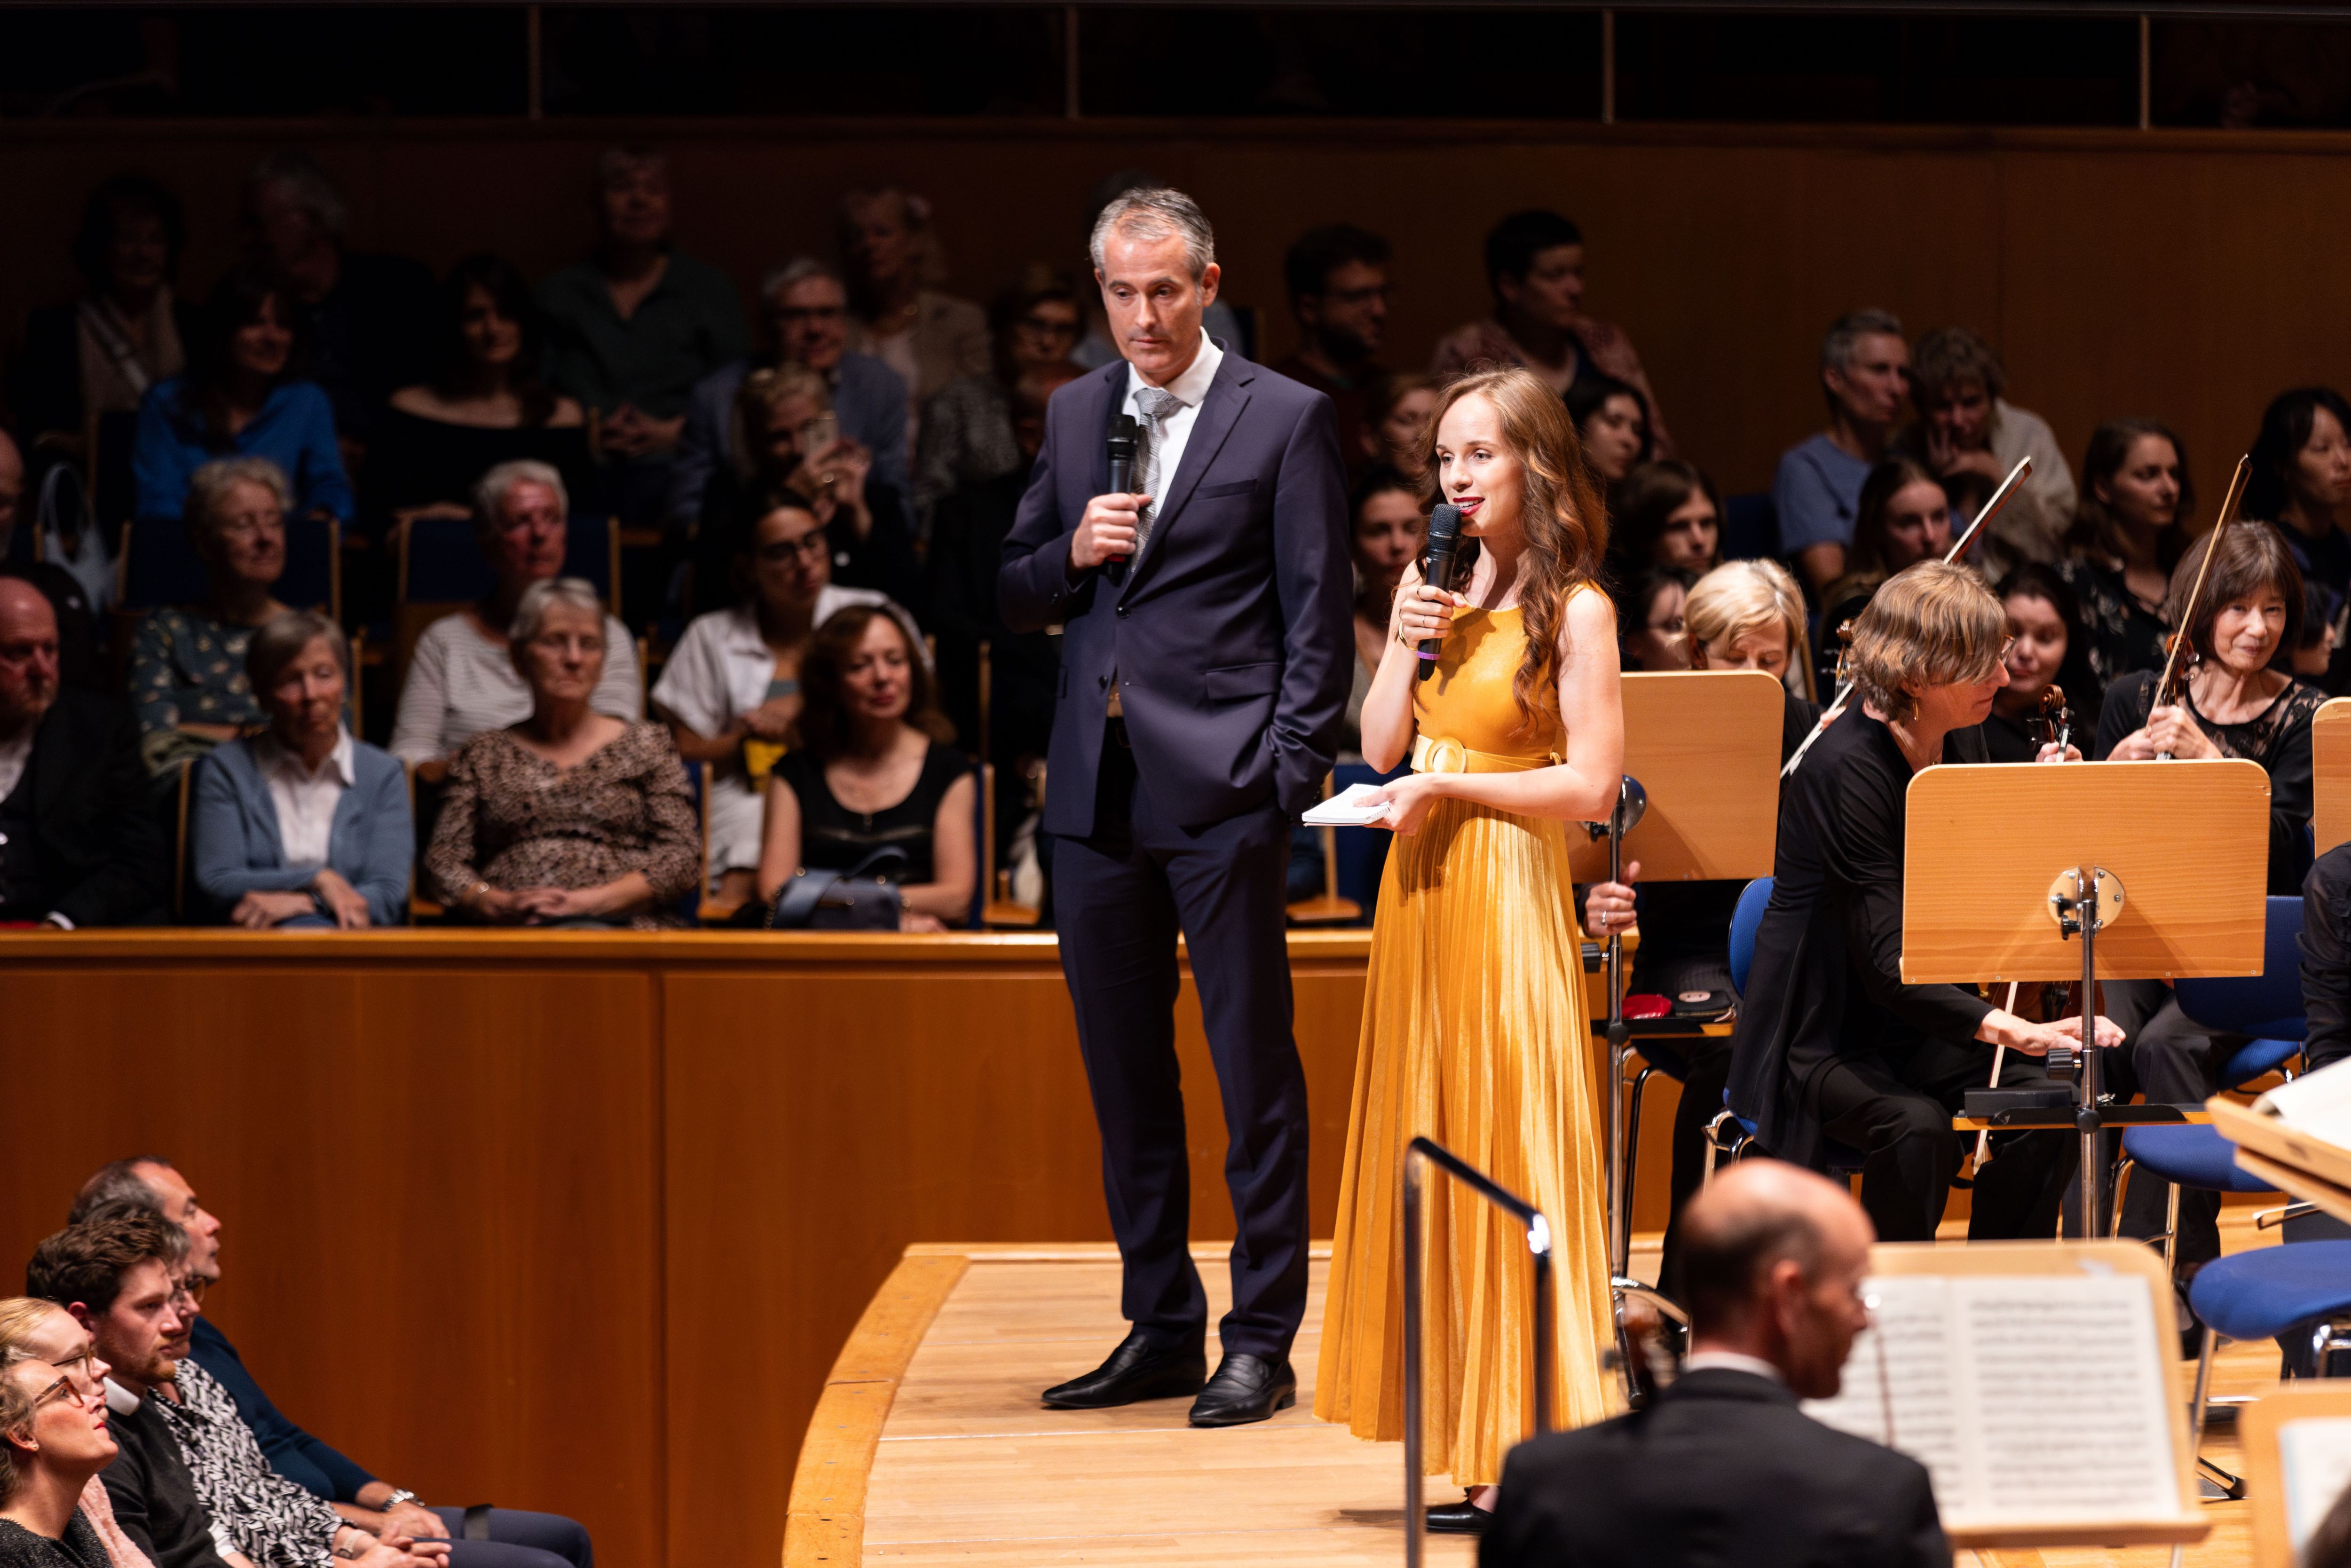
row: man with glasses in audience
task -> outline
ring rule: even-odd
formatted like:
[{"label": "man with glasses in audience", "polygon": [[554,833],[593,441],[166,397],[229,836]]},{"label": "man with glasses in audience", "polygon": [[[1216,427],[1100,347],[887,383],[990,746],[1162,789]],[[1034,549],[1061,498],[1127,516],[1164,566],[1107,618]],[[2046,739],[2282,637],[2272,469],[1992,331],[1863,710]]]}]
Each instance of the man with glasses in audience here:
[{"label": "man with glasses in audience", "polygon": [[1285,286],[1301,339],[1298,350],[1271,368],[1330,397],[1336,410],[1340,447],[1352,487],[1370,461],[1362,434],[1369,391],[1391,372],[1379,361],[1388,309],[1391,247],[1383,236],[1341,222],[1311,229],[1292,244],[1283,261]]},{"label": "man with glasses in audience", "polygon": [[[189,1312],[192,1355],[200,1377],[220,1392],[248,1433],[256,1458],[342,1520],[386,1541],[408,1540],[448,1551],[452,1568],[592,1568],[592,1547],[586,1529],[564,1516],[504,1509],[427,1508],[413,1492],[381,1479],[292,1421],[271,1404],[229,1340],[211,1320]],[[220,1277],[220,1219],[204,1207],[185,1176],[162,1156],[142,1155],[110,1163],[87,1180],[74,1203],[74,1217],[133,1208],[175,1224],[187,1241],[185,1273],[193,1309]]]}]

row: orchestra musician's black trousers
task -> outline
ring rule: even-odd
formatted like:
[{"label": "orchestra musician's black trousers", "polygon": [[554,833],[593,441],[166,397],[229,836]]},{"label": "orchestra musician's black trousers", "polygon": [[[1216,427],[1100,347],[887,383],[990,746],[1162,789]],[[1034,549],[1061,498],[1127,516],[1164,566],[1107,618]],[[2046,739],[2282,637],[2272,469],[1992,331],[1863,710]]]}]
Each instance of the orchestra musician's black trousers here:
[{"label": "orchestra musician's black trousers", "polygon": [[1285,906],[1290,821],[1276,803],[1187,831],[1158,812],[1114,722],[1105,741],[1092,836],[1057,840],[1052,870],[1057,933],[1102,1141],[1106,1199],[1123,1264],[1123,1314],[1158,1346],[1199,1345],[1206,1333],[1207,1298],[1188,1249],[1189,1160],[1172,1018],[1179,984],[1176,948],[1179,926],[1186,939],[1229,1138],[1225,1173],[1238,1227],[1231,1256],[1233,1306],[1219,1326],[1224,1353],[1286,1357],[1305,1311],[1308,1258],[1306,1085],[1294,1041]]}]

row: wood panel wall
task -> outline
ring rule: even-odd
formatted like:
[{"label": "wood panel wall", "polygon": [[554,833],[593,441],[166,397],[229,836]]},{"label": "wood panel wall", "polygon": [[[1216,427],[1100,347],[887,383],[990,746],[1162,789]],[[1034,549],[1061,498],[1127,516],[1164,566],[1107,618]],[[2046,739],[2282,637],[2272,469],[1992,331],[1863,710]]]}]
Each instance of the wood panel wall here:
[{"label": "wood panel wall", "polygon": [[1958,322],[1983,331],[2008,357],[2015,401],[2049,417],[2075,462],[2095,421],[2152,413],[2181,429],[2210,506],[2268,397],[2293,384],[2351,381],[2351,314],[2339,308],[2336,260],[2351,243],[2351,136],[2318,133],[1058,121],[746,121],[17,124],[0,131],[0,189],[8,190],[11,245],[0,250],[0,336],[34,303],[71,290],[65,245],[84,193],[105,173],[137,166],[163,176],[186,196],[195,233],[185,280],[207,287],[232,254],[237,174],[265,152],[288,143],[314,150],[349,187],[359,245],[406,249],[440,267],[472,249],[493,248],[536,273],[569,259],[588,244],[587,172],[597,147],[616,137],[656,139],[674,154],[683,242],[752,287],[762,269],[797,252],[829,249],[831,201],[856,184],[904,183],[932,197],[958,291],[979,297],[1027,260],[1076,263],[1086,193],[1110,170],[1142,165],[1196,192],[1217,223],[1231,297],[1266,310],[1276,352],[1290,346],[1278,274],[1282,248],[1309,223],[1346,218],[1387,233],[1397,245],[1393,362],[1419,364],[1439,334],[1485,308],[1479,237],[1503,212],[1544,204],[1574,214],[1590,236],[1590,308],[1627,329],[1643,353],[1682,446],[1732,491],[1765,487],[1777,453],[1818,424],[1816,341],[1834,314],[1866,303],[1895,308],[1913,332]]}]

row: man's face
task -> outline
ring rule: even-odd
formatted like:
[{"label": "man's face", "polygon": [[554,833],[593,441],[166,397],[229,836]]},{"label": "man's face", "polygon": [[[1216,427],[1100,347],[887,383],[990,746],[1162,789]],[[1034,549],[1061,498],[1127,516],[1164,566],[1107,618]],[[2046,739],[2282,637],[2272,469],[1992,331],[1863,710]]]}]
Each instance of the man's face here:
[{"label": "man's face", "polygon": [[838,280],[819,276],[802,278],[771,296],[768,320],[781,358],[828,374],[838,366],[846,344],[846,291]]},{"label": "man's face", "polygon": [[1385,268],[1353,259],[1330,271],[1322,295],[1300,297],[1295,305],[1300,320],[1332,360],[1345,364],[1376,356],[1384,343],[1389,289]]},{"label": "man's face", "polygon": [[1498,288],[1506,305],[1545,326],[1562,330],[1572,328],[1579,316],[1583,290],[1584,247],[1580,244],[1554,246],[1536,253],[1522,278],[1504,274],[1498,278]]},{"label": "man's face", "polygon": [[23,580],[0,578],[0,730],[13,734],[39,720],[57,697],[58,687],[58,632],[54,612],[44,595]]},{"label": "man's face", "polygon": [[1991,400],[1982,381],[1962,378],[1928,392],[1922,388],[1917,394],[1920,413],[1953,448],[1961,452],[1986,449],[1990,446]]},{"label": "man's face", "polygon": [[1862,1291],[1874,1235],[1865,1216],[1850,1202],[1820,1205],[1821,1252],[1818,1266],[1807,1279],[1793,1260],[1781,1260],[1774,1270],[1796,1270],[1796,1277],[1780,1295],[1788,1349],[1784,1371],[1792,1390],[1803,1398],[1830,1398],[1839,1390],[1843,1369],[1855,1337],[1869,1322],[1869,1311]]},{"label": "man's face", "polygon": [[1886,429],[1898,419],[1908,388],[1908,358],[1907,345],[1897,334],[1871,332],[1857,339],[1847,364],[1823,372],[1828,390],[1850,422],[1865,428]]},{"label": "man's face", "polygon": [[1180,236],[1149,237],[1117,229],[1105,238],[1102,267],[1096,274],[1112,329],[1123,355],[1151,384],[1163,385],[1187,368],[1198,351],[1203,312],[1216,298],[1221,270],[1212,263],[1196,282],[1191,275],[1186,246]]},{"label": "man's face", "polygon": [[244,216],[259,256],[283,267],[298,267],[319,247],[333,243],[308,206],[299,200],[292,186],[281,181],[252,186],[246,194]]},{"label": "man's face", "polygon": [[141,1394],[156,1384],[172,1380],[177,1372],[173,1346],[185,1344],[189,1324],[179,1307],[180,1292],[162,1259],[148,1259],[126,1271],[115,1301],[100,1315],[78,1303],[68,1309],[91,1333],[100,1358],[112,1364],[114,1379]]},{"label": "man's face", "polygon": [[618,162],[608,175],[599,193],[599,214],[608,239],[637,247],[657,246],[669,237],[671,197],[666,166],[655,160],[630,160]]},{"label": "man's face", "polygon": [[168,1165],[141,1164],[135,1173],[156,1197],[166,1218],[180,1226],[186,1234],[191,1247],[186,1269],[191,1277],[208,1284],[219,1280],[218,1258],[221,1220],[200,1205],[194,1191],[183,1174]]}]

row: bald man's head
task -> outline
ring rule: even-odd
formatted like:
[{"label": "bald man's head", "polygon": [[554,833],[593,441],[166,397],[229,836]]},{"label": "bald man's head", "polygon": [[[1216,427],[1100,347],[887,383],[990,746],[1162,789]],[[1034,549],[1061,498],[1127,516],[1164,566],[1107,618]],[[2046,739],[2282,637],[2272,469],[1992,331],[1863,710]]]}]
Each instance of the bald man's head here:
[{"label": "bald man's head", "polygon": [[40,719],[56,698],[58,687],[58,632],[55,613],[45,595],[22,578],[0,576],[0,737],[12,737]]},{"label": "bald man's head", "polygon": [[1875,1231],[1846,1187],[1799,1166],[1761,1159],[1740,1162],[1718,1176],[1684,1211],[1681,1231],[1684,1287],[1692,1318],[1692,1350],[1719,1349],[1756,1356],[1773,1364],[1802,1397],[1834,1396],[1852,1339],[1867,1322],[1859,1291]]}]

